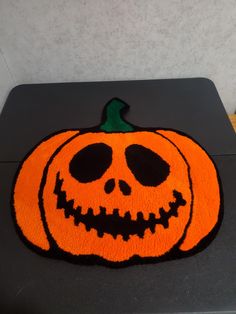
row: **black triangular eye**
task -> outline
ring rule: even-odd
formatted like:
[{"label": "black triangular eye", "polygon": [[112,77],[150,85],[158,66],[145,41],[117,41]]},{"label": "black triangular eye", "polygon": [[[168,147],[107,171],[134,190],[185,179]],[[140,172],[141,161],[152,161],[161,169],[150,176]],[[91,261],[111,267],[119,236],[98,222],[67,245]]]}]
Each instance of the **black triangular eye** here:
[{"label": "black triangular eye", "polygon": [[156,186],[164,182],[169,174],[169,170],[170,168],[169,164],[165,161],[157,154],[151,150],[141,145],[134,144],[127,147],[125,153],[128,166],[131,171],[139,183],[145,186]]},{"label": "black triangular eye", "polygon": [[112,163],[112,149],[107,145],[103,143],[92,144],[87,146],[78,152],[72,159],[69,165],[69,170],[72,176],[80,182],[83,183],[87,183],[98,179],[102,177],[102,176]]}]

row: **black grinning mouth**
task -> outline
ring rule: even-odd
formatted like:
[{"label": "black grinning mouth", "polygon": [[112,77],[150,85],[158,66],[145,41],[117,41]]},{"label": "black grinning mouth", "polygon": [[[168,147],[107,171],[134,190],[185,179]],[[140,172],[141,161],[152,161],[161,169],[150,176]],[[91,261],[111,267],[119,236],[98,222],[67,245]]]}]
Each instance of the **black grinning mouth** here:
[{"label": "black grinning mouth", "polygon": [[156,213],[160,215],[160,218],[156,218],[155,213],[149,213],[149,220],[145,220],[142,212],[137,212],[137,220],[132,220],[128,210],[123,217],[119,215],[119,208],[114,208],[112,214],[107,214],[105,207],[100,206],[100,212],[98,215],[94,215],[92,208],[88,208],[87,214],[82,214],[82,207],[80,206],[74,209],[74,200],[67,201],[66,192],[61,189],[62,187],[63,179],[60,179],[60,175],[58,171],[56,178],[56,182],[54,192],[57,196],[57,208],[65,210],[64,211],[65,218],[69,218],[71,215],[74,219],[74,225],[77,226],[81,223],[85,225],[87,232],[94,228],[97,232],[97,236],[102,238],[105,233],[111,234],[115,240],[117,235],[121,235],[125,241],[129,241],[130,235],[137,235],[142,239],[144,236],[145,230],[149,228],[152,233],[154,234],[156,225],[161,225],[165,228],[169,228],[169,219],[172,217],[178,217],[178,210],[180,206],[184,206],[186,202],[180,192],[173,190],[174,202],[169,202],[169,211],[166,212],[163,208],[157,209]]}]

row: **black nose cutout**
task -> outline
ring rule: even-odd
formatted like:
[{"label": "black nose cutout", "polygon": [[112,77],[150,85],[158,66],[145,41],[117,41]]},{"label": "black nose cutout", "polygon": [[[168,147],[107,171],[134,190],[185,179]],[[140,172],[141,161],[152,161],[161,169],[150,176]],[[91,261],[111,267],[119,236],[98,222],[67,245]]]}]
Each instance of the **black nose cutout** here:
[{"label": "black nose cutout", "polygon": [[121,180],[119,180],[119,187],[121,191],[123,194],[124,195],[130,195],[131,193],[131,188],[125,181]]},{"label": "black nose cutout", "polygon": [[145,186],[157,186],[166,180],[170,172],[170,168],[169,164],[165,161],[157,154],[151,150],[141,145],[134,144],[127,147],[125,153],[128,167],[131,171],[138,182]]},{"label": "black nose cutout", "polygon": [[[131,188],[125,181],[121,180],[119,180],[119,185],[120,191],[121,191],[123,195],[130,195],[131,193]],[[112,179],[109,179],[105,184],[104,189],[107,194],[109,194],[114,190],[115,186],[115,181],[112,177]]]},{"label": "black nose cutout", "polygon": [[112,149],[107,145],[103,143],[92,144],[87,146],[81,150],[74,156],[70,162],[69,166],[69,170],[72,176],[77,180],[82,183],[86,183],[94,181],[101,178],[105,172],[110,166],[112,162]]},{"label": "black nose cutout", "polygon": [[105,184],[104,189],[107,194],[109,194],[114,190],[115,186],[115,180],[113,179],[109,179]]}]

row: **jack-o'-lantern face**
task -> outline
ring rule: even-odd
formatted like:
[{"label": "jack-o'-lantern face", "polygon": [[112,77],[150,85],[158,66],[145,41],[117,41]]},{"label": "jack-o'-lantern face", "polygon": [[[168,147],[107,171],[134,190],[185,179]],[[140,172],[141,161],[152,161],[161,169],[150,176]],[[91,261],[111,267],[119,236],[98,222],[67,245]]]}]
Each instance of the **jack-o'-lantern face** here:
[{"label": "jack-o'-lantern face", "polygon": [[[185,242],[187,233],[193,217],[194,205],[194,199],[204,192],[199,182],[195,184],[197,171],[191,172],[191,161],[187,160],[181,149],[161,131],[133,128],[126,125],[126,130],[122,132],[118,130],[108,132],[109,126],[106,121],[97,133],[92,130],[84,131],[75,131],[59,143],[51,144],[52,151],[45,163],[41,162],[32,179],[30,190],[37,194],[34,198],[39,203],[43,223],[42,228],[37,232],[41,233],[41,238],[35,238],[34,243],[44,250],[50,250],[50,244],[59,251],[65,252],[74,257],[85,256],[97,256],[112,263],[127,261],[134,256],[138,256],[142,259],[151,257],[158,258],[170,253],[173,248],[186,245],[186,252],[203,238],[202,234],[196,227],[189,240]],[[207,162],[206,166],[212,169],[210,189],[214,192],[217,198],[213,206],[218,209],[214,214],[214,218],[218,217],[219,208],[219,187],[215,171],[205,152],[199,154],[195,146],[200,147],[195,144],[192,151]],[[29,172],[25,171],[23,175],[19,176],[15,189],[15,208],[19,207],[18,200],[22,191],[23,180]],[[23,166],[31,165],[39,159],[37,155],[32,160],[28,159]],[[32,231],[24,225],[24,233],[32,239]],[[22,225],[23,218],[18,213],[18,225]],[[41,147],[42,151],[40,155],[45,154],[45,147]],[[39,219],[35,216],[34,224]],[[121,123],[116,121],[115,126]],[[199,214],[194,219],[199,219]]]},{"label": "jack-o'-lantern face", "polygon": [[[79,136],[62,148],[60,152],[56,155],[48,169],[47,179],[43,194],[45,214],[49,230],[59,246],[64,250],[69,250],[75,254],[98,254],[103,246],[103,257],[110,260],[115,251],[120,261],[127,259],[135,254],[142,256],[151,256],[154,245],[158,250],[158,254],[163,254],[180,240],[190,217],[191,199],[192,201],[187,165],[175,146],[158,134],[147,132],[137,132],[137,134],[101,134],[87,133]],[[64,233],[60,232],[63,227]],[[122,250],[125,245],[126,250]]]}]

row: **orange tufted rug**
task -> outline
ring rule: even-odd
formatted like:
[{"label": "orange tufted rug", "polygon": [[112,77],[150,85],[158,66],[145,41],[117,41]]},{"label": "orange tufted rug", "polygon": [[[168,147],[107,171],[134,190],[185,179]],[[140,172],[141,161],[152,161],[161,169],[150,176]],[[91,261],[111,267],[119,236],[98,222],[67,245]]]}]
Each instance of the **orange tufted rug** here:
[{"label": "orange tufted rug", "polygon": [[154,262],[183,257],[201,251],[215,236],[222,218],[222,194],[218,175],[215,165],[204,149],[189,136],[176,130],[138,127],[127,122],[122,116],[129,106],[121,100],[114,98],[105,106],[101,124],[93,128],[70,130],[64,130],[51,135],[39,143],[25,158],[21,164],[17,173],[13,191],[13,214],[19,234],[26,244],[43,255],[65,259],[70,261],[91,264],[97,263],[116,267],[139,263]]}]

